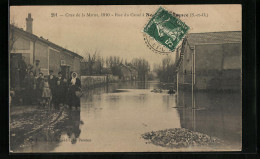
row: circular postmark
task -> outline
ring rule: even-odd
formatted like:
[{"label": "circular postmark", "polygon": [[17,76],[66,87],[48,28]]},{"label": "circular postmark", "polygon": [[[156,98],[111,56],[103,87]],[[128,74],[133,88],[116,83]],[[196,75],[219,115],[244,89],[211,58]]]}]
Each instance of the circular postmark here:
[{"label": "circular postmark", "polygon": [[162,54],[166,54],[173,53],[176,49],[180,43],[182,39],[186,34],[188,32],[189,28],[186,24],[174,16],[165,9],[161,7],[159,7],[159,8],[153,16],[144,27],[143,34],[144,40],[147,46],[154,52]]},{"label": "circular postmark", "polygon": [[146,44],[149,49],[156,53],[163,54],[167,54],[172,53],[174,52],[170,50],[166,47],[158,42],[153,38],[145,33],[143,33],[144,40]]}]

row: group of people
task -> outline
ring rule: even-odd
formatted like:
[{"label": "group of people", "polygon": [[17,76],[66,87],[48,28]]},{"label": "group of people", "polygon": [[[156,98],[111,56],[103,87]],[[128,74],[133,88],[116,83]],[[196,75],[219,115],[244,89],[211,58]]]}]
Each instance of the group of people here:
[{"label": "group of people", "polygon": [[26,100],[28,104],[38,104],[44,106],[54,106],[54,108],[59,109],[61,105],[68,105],[70,109],[74,106],[77,108],[81,107],[80,106],[80,97],[76,93],[81,91],[81,82],[79,78],[77,77],[77,73],[72,71],[71,76],[71,77],[68,81],[64,76],[63,78],[62,72],[59,72],[57,77],[54,75],[52,70],[49,71],[49,75],[45,75],[44,77],[43,73],[38,68],[29,71],[29,75],[25,78],[25,92]]}]

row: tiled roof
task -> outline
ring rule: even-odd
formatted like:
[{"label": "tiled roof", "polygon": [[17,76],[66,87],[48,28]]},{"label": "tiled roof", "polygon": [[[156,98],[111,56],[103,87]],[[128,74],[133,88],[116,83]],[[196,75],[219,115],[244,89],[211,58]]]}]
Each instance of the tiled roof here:
[{"label": "tiled roof", "polygon": [[193,47],[194,45],[203,44],[208,44],[225,43],[237,43],[242,42],[242,32],[240,31],[227,31],[223,32],[216,32],[198,33],[191,33],[187,35],[187,39],[190,46]]}]

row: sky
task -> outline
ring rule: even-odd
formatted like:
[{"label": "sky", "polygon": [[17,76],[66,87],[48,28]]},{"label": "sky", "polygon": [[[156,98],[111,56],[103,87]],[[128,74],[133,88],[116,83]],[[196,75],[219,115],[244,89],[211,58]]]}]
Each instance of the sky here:
[{"label": "sky", "polygon": [[[158,5],[144,5],[138,6],[130,5],[126,6],[10,6],[10,22],[25,30],[26,26],[26,18],[30,12],[33,19],[33,34],[40,36],[50,41],[77,53],[84,57],[86,57],[88,53],[93,53],[96,49],[102,57],[115,56],[119,56],[129,61],[134,58],[144,58],[149,61],[151,65],[160,63],[165,56],[171,56],[174,60],[175,53],[164,55],[159,54],[154,52],[147,47],[145,43],[142,30],[151,17],[145,13],[154,14],[159,7]],[[179,18],[190,27],[189,33],[211,32],[228,31],[241,31],[242,27],[242,12],[241,5],[237,4],[231,5],[162,5],[166,10],[187,16]],[[87,16],[83,17],[82,14],[86,15],[88,13],[94,15],[98,14],[98,17],[92,16]],[[108,13],[111,15],[105,17],[101,16],[102,13]],[[52,13],[57,14],[57,17],[51,17]],[[197,15],[199,14],[204,16],[190,16],[193,15]],[[130,16],[124,16],[126,13]],[[75,16],[79,13],[79,17]],[[116,16],[122,14],[123,16]]]}]

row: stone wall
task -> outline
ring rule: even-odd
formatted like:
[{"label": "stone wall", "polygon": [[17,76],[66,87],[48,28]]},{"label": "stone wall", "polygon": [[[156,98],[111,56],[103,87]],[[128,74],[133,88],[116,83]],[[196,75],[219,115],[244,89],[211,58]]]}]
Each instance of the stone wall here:
[{"label": "stone wall", "polygon": [[101,85],[106,84],[107,80],[106,76],[81,76],[81,82],[82,88],[86,88],[93,87]]},{"label": "stone wall", "polygon": [[119,76],[115,76],[111,74],[108,74],[107,77],[107,79],[109,83],[118,82],[119,80]]},{"label": "stone wall", "polygon": [[106,83],[117,82],[119,81],[119,77],[117,76],[109,75],[107,76],[81,76],[81,84],[83,89],[85,88],[89,88],[99,86],[105,85]]}]

